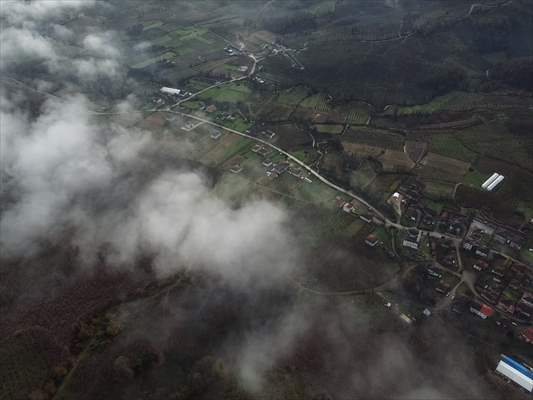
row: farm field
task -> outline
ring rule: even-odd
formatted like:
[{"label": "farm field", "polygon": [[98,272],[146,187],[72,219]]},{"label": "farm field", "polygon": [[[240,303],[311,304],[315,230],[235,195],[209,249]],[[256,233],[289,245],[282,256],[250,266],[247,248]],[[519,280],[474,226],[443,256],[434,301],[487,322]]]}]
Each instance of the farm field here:
[{"label": "farm field", "polygon": [[199,95],[199,98],[203,100],[210,100],[215,102],[224,103],[232,103],[243,102],[247,101],[250,97],[252,92],[249,87],[245,84],[239,82],[225,85],[211,89]]},{"label": "farm field", "polygon": [[465,147],[461,140],[456,137],[456,135],[440,134],[435,134],[430,137],[430,141],[429,150],[440,155],[454,158],[462,161],[469,162],[475,161],[477,154]]},{"label": "farm field", "polygon": [[318,132],[323,133],[327,133],[336,135],[340,134],[343,130],[345,126],[338,124],[315,124],[314,127]]}]

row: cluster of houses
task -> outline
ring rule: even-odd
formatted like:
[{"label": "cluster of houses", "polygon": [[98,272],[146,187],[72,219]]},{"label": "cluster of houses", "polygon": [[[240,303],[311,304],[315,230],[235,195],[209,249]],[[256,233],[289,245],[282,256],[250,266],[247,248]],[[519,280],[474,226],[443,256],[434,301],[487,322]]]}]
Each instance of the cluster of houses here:
[{"label": "cluster of houses", "polygon": [[488,257],[491,250],[502,251],[520,251],[526,242],[527,238],[525,233],[513,227],[490,219],[477,216],[473,220],[463,242],[463,248],[466,250],[474,250],[476,254],[482,257]]},{"label": "cluster of houses", "polygon": [[458,237],[462,237],[468,228],[469,224],[469,217],[449,209],[439,213],[435,210],[424,205],[422,201],[422,185],[416,181],[410,181],[401,185],[388,201],[388,202],[402,218],[402,223],[407,226],[415,227],[424,230],[431,231],[436,230],[439,232]]},{"label": "cluster of houses", "polygon": [[475,286],[478,293],[485,303],[494,307],[499,311],[520,321],[529,322],[533,320],[533,272],[523,265],[515,263],[501,257],[498,257],[492,260],[476,260],[474,265],[476,265],[475,271],[479,271]]}]

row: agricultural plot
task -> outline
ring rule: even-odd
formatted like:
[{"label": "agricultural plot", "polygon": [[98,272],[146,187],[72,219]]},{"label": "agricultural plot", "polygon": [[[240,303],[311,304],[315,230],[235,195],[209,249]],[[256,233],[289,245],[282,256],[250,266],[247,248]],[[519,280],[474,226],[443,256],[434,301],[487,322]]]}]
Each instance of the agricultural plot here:
[{"label": "agricultural plot", "polygon": [[226,127],[240,132],[244,132],[248,130],[251,126],[253,124],[249,121],[241,118],[236,118],[233,120],[227,120],[222,122],[222,125],[226,126]]},{"label": "agricultural plot", "polygon": [[409,140],[405,142],[405,151],[408,156],[413,162],[417,163],[422,160],[422,159],[426,154],[428,146],[427,143],[419,141],[413,141]]},{"label": "agricultural plot", "polygon": [[468,162],[472,162],[477,158],[477,154],[465,147],[462,141],[452,134],[437,134],[431,136],[431,140],[429,148],[430,151],[445,156]]},{"label": "agricultural plot", "polygon": [[154,20],[150,21],[147,21],[143,22],[143,31],[146,31],[163,26],[163,21],[159,20]]},{"label": "agricultural plot", "polygon": [[203,100],[208,100],[221,103],[229,103],[246,102],[250,97],[252,93],[251,89],[246,84],[242,83],[232,83],[217,87],[216,87],[201,94],[197,97]]},{"label": "agricultural plot", "polygon": [[365,224],[354,215],[350,215],[337,208],[333,209],[329,209],[312,204],[307,204],[298,208],[296,212],[296,218],[301,217],[305,221],[313,220],[313,224],[304,223],[300,231],[301,236],[305,238],[305,241],[318,244],[326,238],[339,237],[353,238],[357,233]]},{"label": "agricultural plot", "polygon": [[285,174],[280,177],[275,179],[271,179],[267,186],[274,188],[283,193],[287,193],[289,196],[307,203],[312,203],[319,206],[330,209],[336,208],[335,199],[337,195],[337,192],[319,181],[311,177],[312,182],[310,183],[294,177],[288,174]]},{"label": "agricultural plot", "polygon": [[363,125],[367,123],[370,117],[369,113],[365,110],[357,109],[359,110],[354,110],[348,113],[346,117],[346,121],[349,123],[356,125]]},{"label": "agricultural plot", "polygon": [[206,88],[212,85],[214,82],[210,80],[206,80],[197,78],[192,78],[187,81],[187,82],[185,86],[186,90],[193,92],[196,92]]},{"label": "agricultural plot", "polygon": [[306,87],[300,86],[295,87],[291,88],[280,93],[276,99],[275,98],[275,103],[285,106],[290,107],[296,107],[304,99],[309,95],[309,91]]},{"label": "agricultural plot", "polygon": [[423,191],[425,195],[431,199],[438,200],[449,200],[453,199],[454,190],[455,186],[454,184],[448,182],[436,181],[425,180],[424,182],[425,186]]},{"label": "agricultural plot", "polygon": [[335,8],[335,1],[333,0],[326,0],[315,4],[309,8],[309,12],[316,16],[321,16],[330,13],[334,12]]},{"label": "agricultural plot", "polygon": [[350,177],[350,185],[355,189],[361,191],[365,191],[366,189],[373,181],[376,178],[377,174],[374,169],[370,163],[364,163],[356,170],[351,172]]},{"label": "agricultural plot", "polygon": [[[443,96],[437,97],[428,103],[414,106],[398,107],[397,112],[397,116],[414,115],[428,115],[434,113],[446,111],[468,111],[476,109],[483,110],[488,110],[501,108],[502,104],[519,106],[523,105],[523,100],[510,96],[485,94],[455,91]],[[388,110],[388,113],[392,113],[392,110]]]},{"label": "agricultural plot", "polygon": [[322,94],[316,94],[305,98],[300,102],[299,107],[311,109],[315,111],[327,113],[331,109],[328,103],[326,95]]},{"label": "agricultural plot", "polygon": [[347,130],[343,136],[343,141],[349,142],[360,143],[395,150],[403,150],[404,140],[403,136],[388,131],[364,127],[353,127]]},{"label": "agricultural plot", "polygon": [[332,134],[337,135],[343,132],[344,126],[340,124],[316,124],[312,126],[320,133]]},{"label": "agricultural plot", "polygon": [[466,175],[465,175],[462,183],[471,187],[481,189],[481,186],[485,180],[489,177],[489,175],[480,173],[480,172],[474,169],[471,170],[470,169]]},{"label": "agricultural plot", "polygon": [[446,180],[452,182],[461,182],[463,177],[469,170],[470,164],[465,162],[448,157],[443,156],[430,152],[424,158],[421,163],[421,167],[416,170],[421,176],[425,176],[432,179]]},{"label": "agricultural plot", "polygon": [[365,190],[365,194],[372,200],[384,204],[386,201],[396,189],[400,183],[404,176],[399,174],[383,174],[377,176],[370,184]]},{"label": "agricultural plot", "polygon": [[397,111],[397,115],[402,116],[406,115],[429,114],[442,111],[461,111],[467,108],[470,109],[475,102],[481,100],[482,96],[476,94],[472,94],[461,92],[454,92],[444,96],[438,97],[428,103],[419,105],[403,107],[398,107]]},{"label": "agricultural plot", "polygon": [[142,69],[159,62],[167,60],[172,60],[176,58],[176,54],[172,51],[168,51],[160,55],[156,56],[155,56],[132,65],[131,66],[132,69]]},{"label": "agricultural plot", "polygon": [[381,163],[385,172],[405,172],[410,170],[416,165],[407,155],[404,151],[400,151],[387,149],[381,154],[377,158]]},{"label": "agricultural plot", "polygon": [[255,192],[255,187],[250,181],[248,175],[248,168],[243,168],[247,175],[241,174],[223,173],[213,189],[213,196],[229,203],[238,203],[253,197]]},{"label": "agricultural plot", "polygon": [[177,133],[189,144],[191,148],[184,154],[184,157],[193,160],[197,160],[203,163],[203,156],[208,153],[217,146],[218,143],[210,137],[210,133],[204,128],[202,127],[187,133],[181,130]]},{"label": "agricultural plot", "polygon": [[210,166],[214,166],[222,164],[227,160],[246,151],[251,144],[251,140],[235,135],[228,134],[217,140],[216,145],[203,155],[200,161],[205,163]]},{"label": "agricultural plot", "polygon": [[343,141],[342,144],[344,151],[349,154],[358,157],[368,157],[377,158],[387,150],[381,147],[358,143],[351,142],[347,142]]}]

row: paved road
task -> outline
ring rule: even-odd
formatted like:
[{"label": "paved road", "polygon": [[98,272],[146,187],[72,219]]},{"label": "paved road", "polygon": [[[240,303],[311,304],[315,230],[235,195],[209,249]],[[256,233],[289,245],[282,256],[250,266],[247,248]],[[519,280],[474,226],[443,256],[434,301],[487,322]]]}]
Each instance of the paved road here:
[{"label": "paved road", "polygon": [[277,151],[285,156],[289,159],[303,168],[322,182],[336,190],[358,201],[364,205],[370,210],[392,226],[399,225],[391,221],[381,212],[364,199],[356,194],[337,185],[321,175],[312,168],[290,153],[267,141],[250,135],[224,126],[201,117],[195,115],[169,109],[158,110],[161,112],[167,112],[176,114],[200,121],[210,125],[237,135],[244,137],[262,144],[271,148]]}]

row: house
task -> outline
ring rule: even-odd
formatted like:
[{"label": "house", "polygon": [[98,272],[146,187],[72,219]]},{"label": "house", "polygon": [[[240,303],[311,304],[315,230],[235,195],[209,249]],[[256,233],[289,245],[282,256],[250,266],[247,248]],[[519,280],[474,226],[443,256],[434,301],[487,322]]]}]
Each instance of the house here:
[{"label": "house", "polygon": [[276,133],[270,130],[265,130],[267,131],[261,131],[259,134],[266,139],[270,140],[274,138],[276,134]]},{"label": "house", "polygon": [[501,298],[498,304],[498,307],[505,312],[510,313],[508,314],[513,314],[515,310],[515,303],[513,300],[506,298]]},{"label": "house", "polygon": [[272,166],[273,164],[272,160],[268,159],[265,159],[262,163],[263,166],[268,168]]},{"label": "house", "polygon": [[264,146],[263,146],[257,151],[257,155],[258,154],[264,157],[265,157],[271,154],[271,150],[268,148]]},{"label": "house", "polygon": [[216,130],[212,132],[210,136],[212,139],[217,140],[222,136],[222,132],[220,130]]},{"label": "house", "polygon": [[371,217],[367,215],[361,214],[359,217],[360,219],[366,223],[370,223],[372,222],[372,218]]},{"label": "house", "polygon": [[278,177],[288,170],[289,164],[284,162],[275,165],[270,169],[266,171],[267,176],[275,178]]},{"label": "house", "polygon": [[442,279],[442,274],[439,273],[430,268],[428,268],[427,267],[426,272],[429,276],[433,278]]},{"label": "house", "polygon": [[373,234],[369,234],[366,238],[365,240],[365,244],[366,244],[370,247],[374,247],[379,244],[379,240],[377,236]]},{"label": "house", "polygon": [[479,272],[483,271],[488,268],[489,265],[486,261],[482,260],[476,260],[474,264],[472,266],[473,269]]},{"label": "house", "polygon": [[417,229],[412,229],[408,231],[407,235],[402,242],[402,246],[410,248],[414,250],[418,250],[419,248],[419,244],[421,239],[422,231],[416,230]]},{"label": "house", "polygon": [[519,337],[527,343],[533,343],[533,327],[529,327],[522,331]]},{"label": "house", "polygon": [[408,324],[412,324],[413,320],[412,318],[403,313],[402,313],[399,315],[402,320]]},{"label": "house", "polygon": [[240,164],[234,164],[230,169],[231,172],[237,174],[241,172],[242,172],[243,168]]},{"label": "house", "polygon": [[470,307],[470,312],[471,312],[476,315],[483,319],[486,319],[494,314],[494,310],[490,307],[484,304],[474,303],[472,303]]},{"label": "house", "polygon": [[480,257],[487,258],[489,255],[490,250],[487,248],[477,248],[475,252],[476,255]]},{"label": "house", "polygon": [[533,307],[533,294],[526,292],[522,295],[520,302],[530,307]]}]

